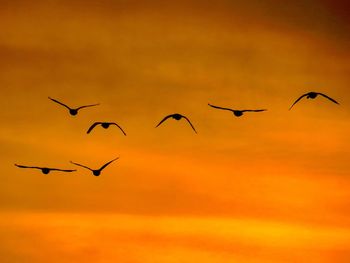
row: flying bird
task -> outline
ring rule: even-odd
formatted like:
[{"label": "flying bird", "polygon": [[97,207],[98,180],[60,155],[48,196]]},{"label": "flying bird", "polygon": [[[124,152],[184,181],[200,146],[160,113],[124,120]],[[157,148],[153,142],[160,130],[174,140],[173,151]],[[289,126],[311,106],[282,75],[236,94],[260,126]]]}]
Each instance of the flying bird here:
[{"label": "flying bird", "polygon": [[304,97],[306,97],[308,99],[314,99],[319,95],[320,95],[339,105],[339,103],[337,101],[322,93],[316,92],[310,92],[305,94],[304,94],[297,99],[292,105],[289,109],[289,110],[293,109],[291,108]]},{"label": "flying bird", "polygon": [[242,116],[244,112],[258,112],[267,111],[267,109],[263,109],[251,110],[236,110],[228,108],[225,108],[217,106],[212,105],[208,103],[209,106],[217,109],[226,110],[233,112],[233,114],[237,117],[238,117]]},{"label": "flying bird", "polygon": [[55,171],[68,172],[73,172],[77,170],[63,169],[51,168],[43,167],[31,166],[27,166],[15,164],[15,166],[19,167],[20,168],[27,168],[40,169],[43,174],[47,174],[51,171]]},{"label": "flying bird", "polygon": [[90,126],[87,132],[88,135],[97,125],[101,125],[102,127],[106,129],[109,128],[110,125],[114,125],[118,127],[126,137],[126,133],[124,131],[117,123],[113,122],[96,122]]},{"label": "flying bird", "polygon": [[47,97],[51,100],[65,107],[69,110],[69,113],[73,116],[77,115],[79,110],[83,108],[95,106],[99,105],[99,102],[98,104],[84,105],[77,108],[71,108],[63,103],[57,100],[50,97]]},{"label": "flying bird", "polygon": [[99,176],[104,168],[106,168],[109,164],[118,159],[120,158],[118,157],[108,162],[98,169],[95,169],[95,170],[88,167],[84,165],[70,161],[73,164],[87,169],[91,171],[92,171],[93,175],[95,176]]},{"label": "flying bird", "polygon": [[179,120],[183,118],[186,119],[186,120],[190,125],[196,134],[197,132],[196,130],[190,121],[186,116],[176,113],[175,114],[171,114],[163,118],[156,127],[156,128],[169,118],[172,118],[176,120]]}]

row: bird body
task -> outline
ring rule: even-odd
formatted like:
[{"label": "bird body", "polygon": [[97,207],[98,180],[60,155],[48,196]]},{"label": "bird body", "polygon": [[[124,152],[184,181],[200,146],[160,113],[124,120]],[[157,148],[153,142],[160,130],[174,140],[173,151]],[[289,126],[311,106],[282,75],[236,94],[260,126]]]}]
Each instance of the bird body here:
[{"label": "bird body", "polygon": [[84,165],[70,161],[72,164],[85,168],[89,170],[93,173],[94,176],[99,176],[104,168],[106,168],[109,164],[118,159],[120,158],[118,157],[108,162],[102,166],[98,169],[92,169]]},{"label": "bird body", "polygon": [[70,115],[74,116],[77,115],[79,110],[83,108],[95,106],[100,105],[98,104],[84,105],[77,108],[72,108],[61,102],[57,100],[50,97],[48,97],[48,98],[56,103],[61,105],[65,107],[69,110]]},{"label": "bird body", "polygon": [[183,118],[189,123],[192,129],[193,129],[196,134],[197,132],[196,130],[190,121],[187,117],[178,113],[174,113],[176,114],[171,114],[165,117],[160,121],[156,127],[156,128],[160,125],[165,121],[170,118],[172,118],[178,121],[179,120]]},{"label": "bird body", "polygon": [[233,114],[237,117],[239,117],[243,115],[243,111],[237,110],[233,110]]},{"label": "bird body", "polygon": [[179,120],[184,117],[185,116],[183,116],[180,114],[179,114],[175,113],[177,114],[173,114],[171,117],[176,120]]},{"label": "bird body", "polygon": [[322,93],[318,92],[310,92],[306,93],[299,97],[292,105],[289,109],[290,110],[292,109],[294,105],[298,102],[304,97],[306,97],[308,99],[314,99],[320,95],[328,99],[334,103],[339,105],[339,103],[335,100],[328,96]]},{"label": "bird body", "polygon": [[265,109],[249,110],[237,110],[229,108],[227,108],[216,106],[213,105],[208,103],[208,104],[210,107],[218,109],[231,111],[236,117],[239,117],[243,115],[245,111],[246,112],[257,112],[268,111]]},{"label": "bird body", "polygon": [[61,169],[53,168],[43,167],[31,166],[27,166],[15,164],[15,166],[19,167],[20,168],[28,168],[37,169],[42,170],[40,171],[44,174],[48,174],[51,171],[55,171],[68,172],[72,172],[77,170],[65,169]]},{"label": "bird body", "polygon": [[307,95],[307,99],[311,99],[309,98],[313,99],[316,98],[318,94],[315,92],[309,92]]},{"label": "bird body", "polygon": [[111,123],[103,122],[105,123],[101,123],[101,126],[106,129],[111,125]]},{"label": "bird body", "polygon": [[125,136],[126,136],[126,133],[124,131],[117,123],[113,122],[96,122],[92,124],[87,131],[87,135],[88,134],[98,125],[100,125],[105,129],[109,128],[110,125],[114,125],[118,127]]}]

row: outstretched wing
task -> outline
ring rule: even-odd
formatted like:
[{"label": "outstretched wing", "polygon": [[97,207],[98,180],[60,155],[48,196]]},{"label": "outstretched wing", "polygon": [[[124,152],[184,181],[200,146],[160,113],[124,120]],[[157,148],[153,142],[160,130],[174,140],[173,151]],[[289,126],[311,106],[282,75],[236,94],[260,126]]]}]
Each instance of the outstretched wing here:
[{"label": "outstretched wing", "polygon": [[339,105],[339,103],[335,100],[328,96],[322,93],[316,93],[320,95],[321,95],[326,98]]},{"label": "outstretched wing", "polygon": [[65,107],[70,110],[71,110],[71,108],[63,103],[57,100],[50,97],[48,97],[49,99]]},{"label": "outstretched wing", "polygon": [[81,164],[80,164],[70,161],[72,164],[85,168],[91,171],[94,171],[92,169],[88,167]]},{"label": "outstretched wing", "polygon": [[85,105],[81,106],[75,109],[78,110],[79,110],[83,108],[95,106],[100,105],[98,102],[97,104]]},{"label": "outstretched wing", "polygon": [[297,99],[292,105],[289,109],[290,111],[294,105],[304,97],[308,95],[308,93],[307,93],[305,94],[304,94]]},{"label": "outstretched wing", "polygon": [[96,126],[101,124],[101,122],[96,122],[90,126],[87,132],[88,135],[94,128]]},{"label": "outstretched wing", "polygon": [[170,114],[172,115],[169,115],[165,117],[160,121],[156,127],[158,127],[160,125],[169,118],[173,116],[175,114]]},{"label": "outstretched wing", "polygon": [[242,110],[242,112],[258,112],[267,111],[267,109],[260,109],[256,110]]},{"label": "outstretched wing", "polygon": [[102,166],[99,170],[101,171],[111,163],[116,160],[120,158],[118,157],[108,162]]},{"label": "outstretched wing", "polygon": [[31,168],[38,169],[42,169],[42,167],[31,166],[27,166],[15,164],[15,166],[19,167],[20,168]]},{"label": "outstretched wing", "polygon": [[196,130],[190,121],[186,116],[181,116],[184,118],[185,118],[190,125],[196,134],[198,132]]},{"label": "outstretched wing", "polygon": [[233,109],[221,107],[212,105],[208,103],[209,106],[217,109],[225,110],[234,111]]},{"label": "outstretched wing", "polygon": [[114,123],[110,123],[117,126],[122,132],[126,137],[126,133],[124,131],[117,123],[113,122]]},{"label": "outstretched wing", "polygon": [[73,172],[77,170],[68,169],[64,169],[52,168],[48,168],[52,171],[56,171],[69,172]]}]

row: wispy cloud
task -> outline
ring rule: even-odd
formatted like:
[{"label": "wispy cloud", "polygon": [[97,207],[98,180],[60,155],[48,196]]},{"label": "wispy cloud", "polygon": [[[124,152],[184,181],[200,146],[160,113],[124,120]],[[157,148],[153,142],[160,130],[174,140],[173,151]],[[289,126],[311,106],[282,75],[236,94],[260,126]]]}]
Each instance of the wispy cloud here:
[{"label": "wispy cloud", "polygon": [[[110,262],[117,259],[127,262],[177,262],[293,262],[331,262],[336,259],[343,263],[349,256],[349,233],[348,229],[328,227],[316,227],[309,225],[288,224],[271,221],[260,221],[253,219],[216,218],[132,216],[113,214],[97,215],[93,214],[25,213],[3,213],[0,222],[2,229],[1,248],[0,253],[7,261],[16,260],[30,262],[45,262],[49,256],[52,262]],[[339,252],[343,255],[339,258],[333,255]],[[56,258],[51,255],[61,254]],[[14,240],[14,236],[22,237]]]}]

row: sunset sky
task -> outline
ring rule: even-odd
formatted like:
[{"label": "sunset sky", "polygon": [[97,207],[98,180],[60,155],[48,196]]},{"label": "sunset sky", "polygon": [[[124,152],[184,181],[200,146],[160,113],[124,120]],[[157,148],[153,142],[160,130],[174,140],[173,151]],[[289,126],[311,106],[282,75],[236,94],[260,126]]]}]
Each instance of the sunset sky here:
[{"label": "sunset sky", "polygon": [[[304,263],[349,263],[350,258],[350,4],[346,1],[328,0],[279,1],[275,0],[149,1],[109,0],[93,1],[0,1],[0,86],[2,102],[0,133],[1,146],[0,225],[0,262],[5,263],[70,262],[173,263]],[[312,100],[302,99],[290,112],[289,107],[300,95],[310,91],[323,92],[340,102],[339,106],[321,97]],[[46,176],[38,170],[16,168],[14,164],[76,169],[74,173],[52,172]],[[260,113],[247,113],[238,119],[232,113],[209,108],[207,103],[237,109],[268,109]],[[65,108],[49,100],[48,95],[71,106],[100,103],[97,107],[82,109],[77,116],[70,116]],[[121,157],[105,169],[99,177],[95,177],[88,171],[72,165],[70,160],[96,168],[116,157]],[[94,121],[115,121],[125,129],[126,137],[114,126],[107,130],[97,126],[89,135],[85,132]],[[163,117],[173,113],[181,113],[189,118],[197,130],[197,135],[184,120],[176,121],[171,119],[154,128]]]}]

